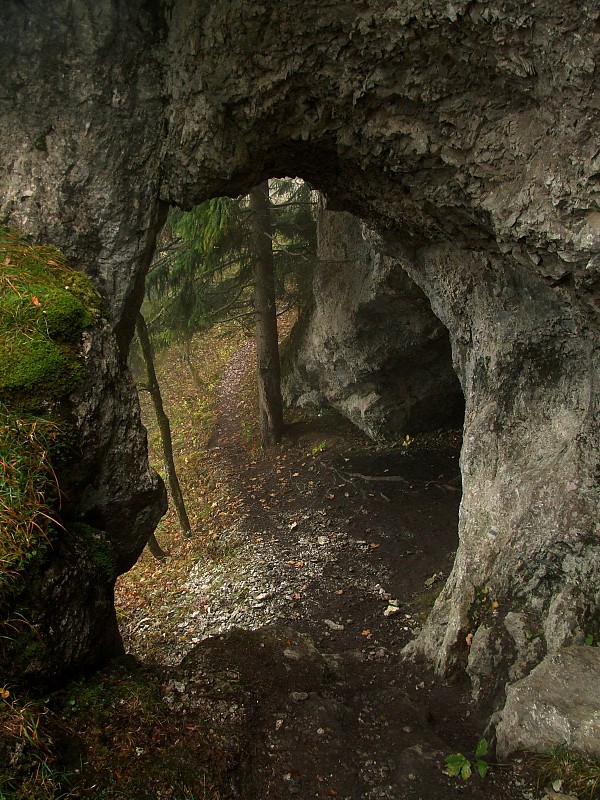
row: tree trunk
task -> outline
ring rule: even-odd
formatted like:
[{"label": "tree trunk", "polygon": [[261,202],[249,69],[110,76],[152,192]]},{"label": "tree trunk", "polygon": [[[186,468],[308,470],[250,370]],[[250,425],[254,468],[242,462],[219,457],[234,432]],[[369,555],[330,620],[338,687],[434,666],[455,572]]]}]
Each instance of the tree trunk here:
[{"label": "tree trunk", "polygon": [[164,562],[168,555],[160,546],[158,542],[154,533],[152,533],[147,543],[147,546],[151,554],[159,561]]},{"label": "tree trunk", "polygon": [[281,381],[274,282],[274,267],[272,247],[272,232],[271,211],[268,182],[265,181],[250,192],[250,204],[255,254],[253,265],[254,306],[255,310],[255,329],[259,410],[262,446],[266,447],[281,441],[283,430],[283,407],[280,382]]},{"label": "tree trunk", "polygon": [[148,383],[148,389],[153,402],[159,427],[164,460],[165,471],[168,484],[183,534],[187,536],[191,536],[191,528],[176,472],[173,455],[172,440],[169,420],[164,410],[160,389],[156,374],[151,343],[146,323],[141,313],[139,313],[136,322],[136,331],[139,339],[146,368]]}]

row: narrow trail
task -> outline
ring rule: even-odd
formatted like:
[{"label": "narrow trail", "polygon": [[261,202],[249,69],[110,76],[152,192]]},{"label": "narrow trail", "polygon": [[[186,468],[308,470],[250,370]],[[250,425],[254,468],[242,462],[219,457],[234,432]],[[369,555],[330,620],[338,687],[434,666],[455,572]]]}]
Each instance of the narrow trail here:
[{"label": "narrow trail", "polygon": [[338,797],[347,800],[447,800],[451,797],[525,800],[536,796],[516,765],[491,772],[483,783],[477,775],[466,783],[444,774],[444,755],[472,751],[482,733],[480,720],[470,715],[464,687],[435,680],[424,667],[401,661],[400,650],[414,635],[450,568],[456,543],[459,474],[458,461],[459,435],[452,431],[423,438],[408,448],[381,448],[369,442],[349,424],[332,413],[288,426],[284,445],[257,456],[250,451],[243,431],[249,413],[240,399],[254,349],[249,342],[236,352],[219,386],[220,412],[210,443],[214,467],[228,476],[237,511],[220,538],[225,557],[192,570],[185,587],[190,612],[180,624],[185,636],[168,657],[172,665],[182,661],[188,694],[196,674],[220,676],[235,702],[229,707],[233,719],[243,715],[252,741],[239,796],[249,800]]},{"label": "narrow trail", "polygon": [[255,354],[255,344],[253,340],[246,340],[234,354],[227,367],[219,384],[218,391],[218,401],[219,415],[216,421],[214,429],[209,441],[209,449],[219,449],[222,457],[225,461],[232,462],[231,455],[239,452],[244,448],[243,431],[243,416],[240,411],[239,397],[245,380],[252,365]]}]

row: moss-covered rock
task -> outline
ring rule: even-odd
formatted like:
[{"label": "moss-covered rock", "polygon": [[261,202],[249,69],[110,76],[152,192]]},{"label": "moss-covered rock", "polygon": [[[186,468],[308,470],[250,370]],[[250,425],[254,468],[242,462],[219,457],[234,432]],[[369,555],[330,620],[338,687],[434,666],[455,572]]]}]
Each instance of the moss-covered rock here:
[{"label": "moss-covered rock", "polygon": [[2,465],[0,476],[0,526],[2,533],[0,540],[0,609],[9,595],[16,593],[22,586],[25,574],[31,569],[35,561],[44,557],[48,547],[52,528],[52,506],[58,494],[48,453],[51,446],[51,437],[56,434],[56,426],[46,421],[12,415],[0,407],[0,461]]},{"label": "moss-covered rock", "polygon": [[29,245],[14,231],[0,225],[0,531],[0,610],[4,611],[44,564],[56,538],[66,533],[58,514],[60,493],[56,469],[72,452],[75,434],[67,398],[81,382],[83,376],[82,355],[82,333],[100,313],[100,299],[87,278],[71,269],[60,252],[54,248]]},{"label": "moss-covered rock", "polygon": [[69,268],[61,252],[52,247],[28,245],[16,232],[0,226],[0,401],[22,411],[45,411],[54,403],[66,397],[78,387],[82,378],[80,355],[82,332],[93,323],[101,307],[100,299],[87,277]]},{"label": "moss-covered rock", "polygon": [[70,268],[58,249],[30,244],[16,232],[0,225],[0,674],[14,685],[52,683],[62,676],[97,665],[123,652],[113,601],[114,579],[133,563],[165,507],[166,499],[162,484],[148,466],[134,387],[129,383],[121,353],[99,297],[86,276]]}]

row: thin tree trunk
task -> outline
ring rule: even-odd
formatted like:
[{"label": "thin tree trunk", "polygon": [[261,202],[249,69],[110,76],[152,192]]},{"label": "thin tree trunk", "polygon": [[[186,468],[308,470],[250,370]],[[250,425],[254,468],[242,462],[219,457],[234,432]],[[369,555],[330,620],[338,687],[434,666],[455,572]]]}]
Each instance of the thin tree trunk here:
[{"label": "thin tree trunk", "polygon": [[281,381],[274,283],[274,265],[272,249],[272,224],[268,182],[265,181],[250,192],[250,204],[255,255],[253,262],[253,277],[254,295],[258,390],[261,439],[263,447],[280,442],[283,434],[283,406],[281,394]]},{"label": "thin tree trunk", "polygon": [[157,559],[162,562],[166,561],[168,554],[160,546],[156,538],[154,533],[152,533],[147,543],[148,548],[151,554]]},{"label": "thin tree trunk", "polygon": [[147,326],[141,312],[136,319],[136,331],[139,339],[147,373],[148,387],[154,406],[158,424],[163,452],[165,470],[170,491],[176,510],[182,531],[185,536],[191,536],[191,528],[176,472],[173,455],[172,440],[169,420],[163,408],[162,398],[154,364],[153,353]]}]

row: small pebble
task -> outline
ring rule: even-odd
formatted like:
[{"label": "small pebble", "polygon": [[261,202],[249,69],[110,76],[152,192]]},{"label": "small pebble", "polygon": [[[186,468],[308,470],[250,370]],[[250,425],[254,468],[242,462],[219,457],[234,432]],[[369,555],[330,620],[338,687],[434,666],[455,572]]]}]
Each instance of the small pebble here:
[{"label": "small pebble", "polygon": [[304,692],[291,692],[290,694],[290,698],[295,702],[300,702],[304,701],[308,699],[308,693]]}]

